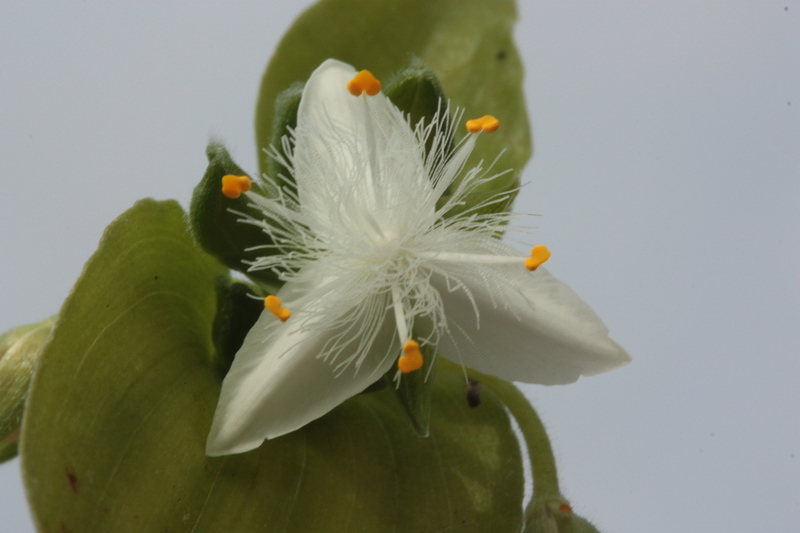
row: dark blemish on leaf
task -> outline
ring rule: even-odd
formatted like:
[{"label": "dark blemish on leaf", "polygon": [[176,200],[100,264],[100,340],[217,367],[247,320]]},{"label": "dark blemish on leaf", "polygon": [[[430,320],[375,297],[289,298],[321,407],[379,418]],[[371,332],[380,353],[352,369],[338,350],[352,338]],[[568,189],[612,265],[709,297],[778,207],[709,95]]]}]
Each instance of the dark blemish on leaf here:
[{"label": "dark blemish on leaf", "polygon": [[156,275],[154,276],[154,280],[158,281],[157,280],[160,278],[158,277],[160,276]]},{"label": "dark blemish on leaf", "polygon": [[497,52],[496,57],[497,60],[500,61],[504,60],[506,58],[507,54],[505,50],[502,49]]},{"label": "dark blemish on leaf", "polygon": [[477,380],[469,379],[469,383],[467,387],[466,398],[468,404],[470,408],[474,408],[478,407],[481,403],[480,394],[480,384]]},{"label": "dark blemish on leaf", "polygon": [[78,484],[78,480],[76,475],[74,469],[69,467],[65,467],[65,473],[67,477],[71,489],[76,495],[79,491]]}]

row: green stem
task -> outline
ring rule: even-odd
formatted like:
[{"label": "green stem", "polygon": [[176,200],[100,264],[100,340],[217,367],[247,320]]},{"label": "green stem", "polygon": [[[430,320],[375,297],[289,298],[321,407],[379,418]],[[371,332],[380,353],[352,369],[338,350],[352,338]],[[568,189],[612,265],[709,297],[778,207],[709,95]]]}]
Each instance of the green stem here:
[{"label": "green stem", "polygon": [[550,441],[543,424],[537,413],[521,392],[510,382],[488,375],[480,375],[479,380],[495,393],[509,410],[516,420],[522,432],[526,443],[531,465],[534,482],[533,497],[529,505],[529,510],[536,503],[545,501],[564,500],[559,488],[556,464]]}]

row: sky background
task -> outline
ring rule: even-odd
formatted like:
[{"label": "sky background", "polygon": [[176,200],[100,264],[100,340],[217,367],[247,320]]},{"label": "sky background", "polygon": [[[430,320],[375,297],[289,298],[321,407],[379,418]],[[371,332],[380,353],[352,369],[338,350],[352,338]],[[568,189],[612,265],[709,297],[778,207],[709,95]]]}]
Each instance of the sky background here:
[{"label": "sky background", "polygon": [[[522,178],[530,183],[519,197],[516,210],[540,214],[536,239],[555,251],[548,267],[594,307],[634,358],[629,367],[563,387],[523,386],[547,424],[559,462],[563,488],[577,512],[593,520],[603,532],[636,533],[787,531],[800,524],[800,107],[800,2],[674,1],[651,2],[521,2],[517,39],[526,69],[526,89],[536,151]],[[257,168],[251,118],[259,79],[278,38],[308,2],[29,2],[0,0],[0,251],[0,332],[56,313],[108,223],[140,197],[176,198],[185,206],[206,165],[204,149],[210,135],[222,137],[244,169]],[[0,530],[23,533],[32,532],[16,460],[0,467]]]}]

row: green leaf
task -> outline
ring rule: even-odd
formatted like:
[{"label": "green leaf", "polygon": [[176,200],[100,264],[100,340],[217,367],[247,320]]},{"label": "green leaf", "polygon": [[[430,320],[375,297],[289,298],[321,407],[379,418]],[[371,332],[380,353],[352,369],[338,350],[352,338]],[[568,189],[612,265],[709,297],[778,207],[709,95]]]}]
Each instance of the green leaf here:
[{"label": "green leaf", "polygon": [[40,353],[51,331],[55,318],[54,316],[38,323],[17,327],[0,336],[0,463],[16,456],[18,435],[28,390]]},{"label": "green leaf", "polygon": [[[394,73],[407,67],[415,57],[437,74],[443,89],[452,104],[465,110],[465,117],[470,118],[491,114],[501,119],[501,128],[496,133],[482,136],[468,165],[473,166],[482,159],[489,165],[504,149],[504,154],[496,166],[496,172],[511,168],[515,171],[503,175],[477,194],[476,201],[516,188],[520,173],[531,154],[531,139],[522,89],[523,68],[511,35],[517,12],[513,0],[324,0],[310,8],[297,19],[280,43],[263,77],[256,115],[256,136],[259,150],[272,141],[274,107],[277,95],[293,83],[307,80],[312,71],[327,58],[335,58],[349,63],[358,69],[368,68],[380,79],[388,80]],[[510,200],[493,208],[507,210]]]},{"label": "green leaf", "polygon": [[[247,272],[247,261],[252,261],[264,253],[264,249],[247,251],[248,247],[271,244],[270,238],[257,226],[240,222],[243,213],[262,219],[261,213],[249,205],[247,198],[242,196],[234,200],[222,194],[221,185],[222,177],[228,174],[247,175],[232,159],[223,145],[214,141],[206,148],[209,164],[205,174],[199,184],[194,189],[190,207],[189,219],[194,237],[204,250],[215,257],[228,267],[245,273],[252,279],[268,287],[277,285],[277,278],[272,271],[261,271]],[[258,190],[258,181],[253,180],[253,189]]]},{"label": "green leaf", "polygon": [[41,531],[334,532],[519,532],[522,526],[523,475],[519,447],[502,403],[488,396],[478,409],[469,409],[464,397],[465,378],[460,367],[442,360],[431,395],[430,438],[418,438],[411,429],[391,390],[357,396],[301,430],[266,443],[253,452],[218,458],[205,457],[204,448],[221,385],[214,357],[212,329],[218,304],[218,264],[195,247],[178,205],[144,200],[113,222],[63,308],[31,387],[20,445],[23,471],[34,518]]}]

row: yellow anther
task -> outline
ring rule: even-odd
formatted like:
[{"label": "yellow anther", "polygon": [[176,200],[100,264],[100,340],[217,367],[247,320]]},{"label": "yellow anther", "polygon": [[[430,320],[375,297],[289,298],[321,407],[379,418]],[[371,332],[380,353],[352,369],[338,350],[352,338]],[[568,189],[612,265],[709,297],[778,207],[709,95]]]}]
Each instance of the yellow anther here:
[{"label": "yellow anther", "polygon": [[543,245],[537,245],[531,249],[531,257],[526,259],[525,266],[528,270],[533,271],[549,259],[551,255],[551,253],[547,247]]},{"label": "yellow anther", "polygon": [[241,193],[249,191],[251,187],[251,181],[249,177],[245,176],[229,175],[222,176],[222,193],[227,197],[233,199],[239,198]]},{"label": "yellow anther", "polygon": [[360,96],[364,91],[368,95],[373,96],[379,93],[381,89],[381,84],[369,70],[362,70],[352,79],[348,82],[347,87],[350,93],[356,96]]},{"label": "yellow anther", "polygon": [[419,343],[413,340],[408,340],[405,344],[403,348],[404,355],[399,358],[397,364],[400,371],[405,374],[412,372],[421,368],[424,362],[423,357],[419,348]]},{"label": "yellow anther", "polygon": [[286,308],[282,306],[282,302],[278,297],[273,295],[268,295],[264,300],[264,307],[283,322],[289,319],[292,313]]},{"label": "yellow anther", "polygon": [[476,119],[468,120],[466,123],[466,129],[471,133],[475,133],[482,131],[489,133],[496,131],[499,127],[500,123],[498,119],[491,115],[486,115]]}]

